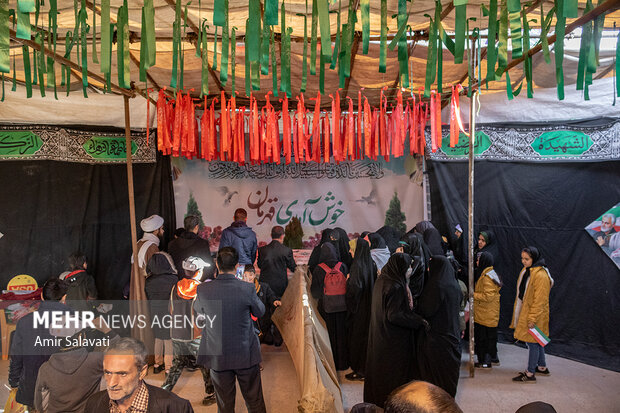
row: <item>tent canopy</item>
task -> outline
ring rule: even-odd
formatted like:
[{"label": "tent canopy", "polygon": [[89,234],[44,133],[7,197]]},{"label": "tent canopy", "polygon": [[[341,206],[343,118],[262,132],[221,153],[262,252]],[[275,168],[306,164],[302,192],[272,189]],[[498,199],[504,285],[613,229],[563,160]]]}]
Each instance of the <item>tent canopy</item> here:
[{"label": "tent canopy", "polygon": [[[356,36],[351,47],[351,76],[343,93],[354,98],[361,88],[373,107],[379,104],[379,89],[388,87],[388,96],[392,98],[398,85],[399,74],[398,49],[387,50],[386,73],[379,73],[381,21],[381,3],[377,1],[370,2],[370,31],[371,41],[368,54],[363,54],[361,37],[362,23],[359,1],[353,1],[357,16]],[[197,97],[201,88],[201,58],[196,56],[196,29],[206,18],[209,38],[208,50],[210,65],[214,63],[214,47],[213,2],[194,2],[181,4],[183,10],[187,6],[188,26],[182,30],[184,57],[184,88]],[[175,19],[175,0],[154,0],[156,44],[156,64],[149,69],[149,87],[157,90],[170,85],[173,57],[173,23]],[[417,41],[408,36],[409,52],[409,71],[412,77],[412,90],[417,91],[424,87],[427,53],[425,39],[428,35],[429,19],[425,14],[433,15],[436,2],[429,0],[417,0],[412,3],[406,2],[409,12],[407,24],[413,29]],[[285,0],[285,25],[292,28],[291,55],[291,81],[293,98],[300,92],[303,62],[304,16],[308,19],[308,42],[312,16],[312,1]],[[236,62],[236,90],[240,97],[244,97],[245,57],[244,39],[249,7],[247,1],[229,0],[229,28],[237,27]],[[144,89],[144,83],[139,82],[140,38],[143,1],[128,0],[131,65],[131,80],[140,88]],[[65,55],[65,38],[75,27],[74,2],[66,0],[59,0],[57,55]],[[87,23],[91,25],[87,50],[88,71],[100,75],[100,66],[92,60],[93,13],[95,9],[97,53],[101,52],[101,26],[100,5],[86,0]],[[443,58],[443,86],[445,92],[453,84],[463,82],[467,74],[467,57],[462,64],[455,64],[452,56],[444,47]],[[554,61],[547,65],[540,54],[533,58],[535,87],[555,87]],[[220,81],[221,38],[222,28],[218,28],[218,66],[209,77],[211,95],[219,94],[223,88],[228,96],[233,92],[228,68],[229,80],[225,83]],[[467,17],[476,18],[469,28],[479,27],[484,35],[489,19],[482,14],[481,4],[488,6],[488,1],[470,0],[467,6]],[[553,7],[553,1],[535,1],[528,9],[534,45],[540,24],[541,5],[545,14]],[[567,47],[564,61],[566,85],[575,82],[579,45],[577,41],[575,48]],[[337,32],[337,13],[340,9],[340,24],[347,23],[349,2],[333,2],[329,4],[332,40]],[[398,12],[398,0],[387,0],[388,44],[399,28],[395,16]],[[17,81],[25,81],[20,40],[12,38],[10,55],[15,58]],[[600,65],[594,77],[612,76],[612,50],[602,50],[600,57]],[[455,13],[452,2],[444,1],[442,25],[448,33],[453,33],[455,26]],[[339,87],[338,71],[325,68],[325,93],[334,93]],[[261,76],[260,91],[253,92],[259,101],[264,100],[266,93],[272,90],[271,64],[270,74]],[[316,96],[319,88],[319,69],[317,64],[316,75],[310,75],[309,69],[306,96]],[[604,27],[611,30],[620,18],[617,3],[605,17]],[[42,7],[36,27],[48,29],[49,2]],[[511,81],[517,85],[523,78],[523,63],[510,70]],[[275,24],[272,28],[276,36],[276,58],[280,78],[280,26]],[[81,75],[79,70],[72,70],[71,89],[78,92],[81,87]],[[112,47],[112,82],[116,83],[117,75],[116,42]],[[506,90],[505,75],[501,80],[489,83],[489,91]],[[116,22],[121,0],[111,0],[111,23]],[[103,89],[103,83],[89,77],[91,88]],[[77,47],[73,47],[70,60],[79,64]],[[585,13],[586,1],[579,0],[579,17]],[[56,84],[60,85],[61,67],[56,64]],[[31,24],[35,26],[35,13],[30,13]],[[9,0],[9,8],[17,7],[15,0]],[[483,56],[482,77],[487,75]],[[310,63],[310,50],[308,50],[308,66]],[[482,47],[486,46],[486,39],[482,40]],[[576,19],[567,19],[567,25]],[[554,22],[549,33],[553,34]],[[283,11],[281,2],[278,11]],[[512,60],[508,51],[508,61]]]}]

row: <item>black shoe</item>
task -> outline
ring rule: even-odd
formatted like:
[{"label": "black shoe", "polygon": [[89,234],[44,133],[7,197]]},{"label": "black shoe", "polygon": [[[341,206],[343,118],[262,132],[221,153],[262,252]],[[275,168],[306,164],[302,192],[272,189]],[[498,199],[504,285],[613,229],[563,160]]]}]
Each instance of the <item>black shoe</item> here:
[{"label": "black shoe", "polygon": [[216,398],[214,393],[212,393],[212,394],[205,396],[202,401],[202,405],[207,406],[214,404],[216,402]]},{"label": "black shoe", "polygon": [[539,367],[537,367],[536,370],[536,374],[542,375],[545,376],[550,376],[550,372],[548,368],[546,368],[543,370]]},{"label": "black shoe", "polygon": [[513,378],[512,381],[516,382],[531,383],[536,383],[536,379],[535,375],[529,376],[524,372],[520,372],[519,375]]},{"label": "black shoe", "polygon": [[475,368],[490,369],[492,368],[492,364],[490,363],[475,363],[474,366]]},{"label": "black shoe", "polygon": [[361,374],[354,371],[353,372],[346,374],[345,377],[347,380],[354,381],[364,381],[364,376]]},{"label": "black shoe", "polygon": [[154,366],[153,369],[153,374],[158,374],[166,369],[164,365],[160,365],[158,366]]}]

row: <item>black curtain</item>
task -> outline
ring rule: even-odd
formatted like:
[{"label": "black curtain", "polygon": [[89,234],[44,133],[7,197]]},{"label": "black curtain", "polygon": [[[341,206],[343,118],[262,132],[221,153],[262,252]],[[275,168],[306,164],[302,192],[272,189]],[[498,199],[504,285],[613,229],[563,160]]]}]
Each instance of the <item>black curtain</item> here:
[{"label": "black curtain", "polygon": [[[88,272],[95,277],[100,299],[121,299],[123,286],[129,281],[131,249],[131,239],[126,164],[87,164],[52,161],[25,161],[0,161],[0,230],[4,235],[0,240],[0,286],[5,289],[9,280],[17,274],[28,274],[34,277],[40,285],[50,277],[55,276],[66,270],[68,256],[78,250],[86,254],[88,261]],[[165,247],[166,242],[173,234],[175,227],[175,208],[169,157],[164,157],[157,153],[157,163],[133,165],[135,199],[138,239],[143,235],[139,227],[140,220],[153,214],[160,214],[165,220],[165,240],[161,247]]]},{"label": "black curtain", "polygon": [[[495,267],[505,282],[501,292],[500,334],[506,339],[514,341],[509,325],[512,317],[517,278],[521,268],[520,251],[524,246],[533,245],[540,249],[555,282],[550,295],[550,343],[547,348],[549,353],[620,372],[620,271],[583,228],[620,201],[620,160],[594,163],[573,162],[569,163],[520,163],[485,161],[476,161],[474,185],[475,204],[475,240],[480,230],[488,229],[494,232],[499,249]],[[429,162],[432,221],[442,233],[453,232],[452,223],[459,222],[466,232],[468,192],[468,162]]]}]

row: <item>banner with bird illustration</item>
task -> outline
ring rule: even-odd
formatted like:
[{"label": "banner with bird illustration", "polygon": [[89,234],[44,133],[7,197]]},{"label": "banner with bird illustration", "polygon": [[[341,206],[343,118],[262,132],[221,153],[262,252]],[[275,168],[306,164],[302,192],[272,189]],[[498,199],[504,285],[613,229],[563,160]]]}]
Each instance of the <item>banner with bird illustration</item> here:
[{"label": "banner with bird illustration", "polygon": [[179,158],[173,159],[173,170],[177,225],[181,227],[185,215],[197,215],[201,218],[200,235],[210,240],[212,251],[218,248],[221,231],[232,223],[234,212],[237,208],[244,208],[248,214],[247,224],[257,233],[259,245],[270,242],[271,227],[278,225],[285,227],[294,216],[300,220],[304,234],[304,248],[311,248],[319,242],[321,231],[326,228],[340,227],[346,230],[351,239],[364,231],[375,231],[385,225],[391,225],[404,232],[423,219],[423,200],[422,175],[418,161],[413,157],[407,156],[387,162],[370,160],[321,164],[317,163],[242,165],[232,162],[209,162]]}]

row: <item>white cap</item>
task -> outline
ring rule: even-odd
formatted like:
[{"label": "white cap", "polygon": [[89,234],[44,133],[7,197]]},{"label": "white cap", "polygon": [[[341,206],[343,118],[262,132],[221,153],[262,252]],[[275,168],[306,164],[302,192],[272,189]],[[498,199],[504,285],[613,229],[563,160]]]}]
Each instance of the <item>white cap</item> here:
[{"label": "white cap", "polygon": [[145,232],[153,232],[157,230],[163,226],[165,220],[161,216],[157,215],[153,215],[149,217],[142,220],[140,224],[141,229]]},{"label": "white cap", "polygon": [[182,266],[184,270],[193,271],[191,272],[199,270],[203,268],[210,267],[210,264],[204,261],[202,258],[198,257],[191,256],[187,258],[182,262]]},{"label": "white cap", "polygon": [[456,224],[455,228],[457,231],[462,233],[463,231],[461,226],[459,225],[461,224]]}]

